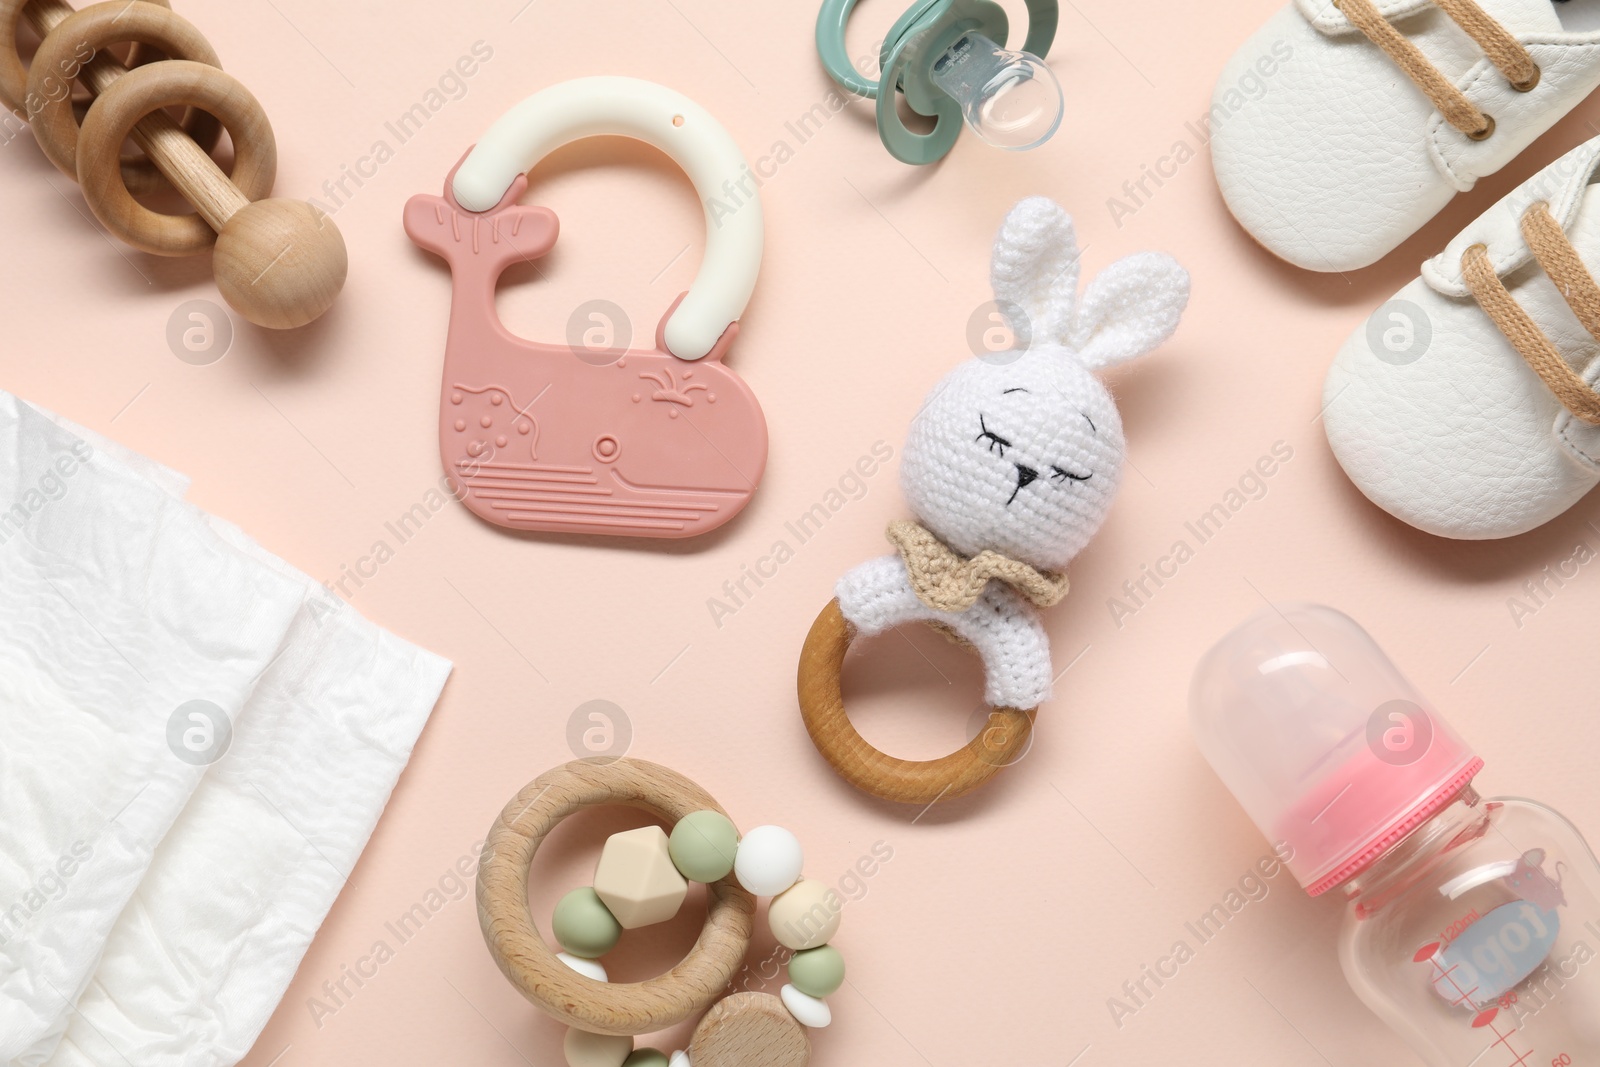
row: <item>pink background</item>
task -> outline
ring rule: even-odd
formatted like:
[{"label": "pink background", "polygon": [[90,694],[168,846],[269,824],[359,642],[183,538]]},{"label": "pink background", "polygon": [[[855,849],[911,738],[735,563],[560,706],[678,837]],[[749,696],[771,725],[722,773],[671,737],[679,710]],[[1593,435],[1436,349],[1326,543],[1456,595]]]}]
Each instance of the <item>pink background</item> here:
[{"label": "pink background", "polygon": [[[1590,620],[1600,578],[1585,567],[1519,627],[1508,605],[1525,581],[1600,540],[1593,500],[1511,542],[1460,545],[1411,531],[1369,505],[1338,471],[1318,422],[1320,382],[1336,345],[1464,223],[1520,180],[1595,132],[1593,100],[1376,267],[1340,277],[1292,270],[1255,247],[1226,214],[1195,133],[1219,67],[1278,3],[1067,2],[1053,62],[1069,98],[1062,130],[1042,151],[1009,156],[965,136],[940,168],[907,169],[882,152],[867,103],[853,102],[802,143],[787,126],[833,92],[812,50],[814,4],[679,0],[495,0],[467,5],[185,0],[179,5],[269,110],[280,140],[279,194],[307,197],[387,140],[395,153],[335,213],[351,252],[350,283],[333,313],[303,332],[275,335],[240,323],[230,353],[210,367],[181,363],[164,339],[169,316],[185,299],[217,299],[205,261],[156,261],[111,242],[25,134],[0,148],[0,202],[6,204],[1,385],[193,475],[192,497],[312,575],[334,582],[385,540],[394,553],[350,598],[370,618],[456,661],[457,668],[379,829],[248,1063],[559,1064],[561,1028],[515,994],[484,951],[471,899],[449,896],[403,946],[384,925],[424,902],[526,780],[569,757],[568,718],[586,700],[613,700],[632,721],[632,754],[675,767],[710,789],[742,825],[787,824],[807,845],[808,873],[851,891],[839,938],[851,975],[815,1045],[817,1064],[1152,1063],[1407,1064],[1415,1060],[1346,990],[1334,953],[1339,904],[1306,899],[1283,873],[1207,945],[1186,931],[1269,851],[1195,750],[1186,725],[1186,684],[1199,653],[1266,598],[1326,600],[1361,619],[1490,762],[1481,787],[1540,797],[1600,834]],[[385,528],[437,485],[436,410],[449,284],[442,262],[412,247],[399,226],[405,198],[434,191],[467,145],[516,101],[563,78],[618,72],[669,83],[716,113],[754,162],[783,140],[793,152],[764,186],[766,268],[730,360],[764,402],[773,442],[766,482],[743,517],[701,540],[659,544],[506,535],[450,503],[403,545]],[[880,440],[896,449],[925,390],[968,351],[969,318],[985,300],[990,234],[1020,196],[1054,196],[1076,214],[1088,273],[1139,248],[1168,250],[1194,273],[1194,300],[1174,341],[1113,378],[1130,437],[1131,466],[1109,524],[1071,569],[1072,596],[1048,615],[1058,668],[1068,665],[1029,757],[976,796],[919,813],[872,802],[840,783],[807,743],[792,679],[802,637],[841,572],[885,547],[883,525],[904,513],[892,461],[802,546],[785,529]],[[564,223],[556,252],[501,288],[502,314],[524,336],[561,339],[573,307],[599,297],[626,307],[641,338],[693,275],[704,240],[695,193],[662,156],[626,141],[568,147],[535,169],[527,201],[552,206]],[[853,711],[870,739],[899,755],[932,757],[959,744],[981,685],[964,653],[918,630],[872,642],[847,673]],[[537,869],[536,914],[589,875],[601,828],[629,822],[603,815],[567,828]],[[386,127],[479,40],[494,53],[415,137],[400,145]],[[1279,441],[1294,454],[1203,546],[1185,529]],[[1119,1027],[1107,1003],[1182,938],[1196,956]],[[719,627],[707,603],[782,538],[795,554]],[[1109,601],[1183,538],[1195,556],[1119,626]],[[631,934],[616,973],[636,977],[687,949],[697,924],[690,915],[659,938]],[[1107,203],[1182,142],[1197,153],[1119,221]],[[385,940],[391,960],[320,1019],[311,1000]],[[852,27],[852,53],[869,56],[901,6],[869,0]],[[858,884],[847,873],[881,841],[894,855]]]}]

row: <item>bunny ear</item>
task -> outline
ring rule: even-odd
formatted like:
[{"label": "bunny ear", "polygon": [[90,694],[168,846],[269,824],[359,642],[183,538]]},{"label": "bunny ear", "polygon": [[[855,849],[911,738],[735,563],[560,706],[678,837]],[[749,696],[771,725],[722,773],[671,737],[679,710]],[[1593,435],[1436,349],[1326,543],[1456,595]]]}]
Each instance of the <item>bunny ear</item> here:
[{"label": "bunny ear", "polygon": [[1012,324],[1018,335],[1053,343],[1065,337],[1072,319],[1079,275],[1079,251],[1071,218],[1063,208],[1047,198],[1038,196],[1022,200],[1008,213],[996,237],[991,267],[991,282],[997,303],[1015,305],[1027,316],[1028,322]]},{"label": "bunny ear", "polygon": [[1161,253],[1146,252],[1129,256],[1110,265],[1089,283],[1067,343],[1082,363],[1093,370],[1127,362],[1154,349],[1171,336],[1189,299],[1190,276],[1174,259]]}]

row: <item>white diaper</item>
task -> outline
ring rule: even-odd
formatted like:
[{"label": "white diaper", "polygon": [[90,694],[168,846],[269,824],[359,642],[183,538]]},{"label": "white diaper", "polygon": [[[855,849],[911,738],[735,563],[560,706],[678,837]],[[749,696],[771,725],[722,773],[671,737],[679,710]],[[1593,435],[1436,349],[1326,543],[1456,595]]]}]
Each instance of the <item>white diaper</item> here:
[{"label": "white diaper", "polygon": [[[388,634],[228,525],[181,501],[182,476],[0,394],[0,656],[0,1065],[235,1064],[246,1054],[281,998],[308,945],[364,846],[449,672],[449,664]],[[206,749],[232,727],[226,755],[208,764]],[[219,731],[206,716],[225,715]]]}]

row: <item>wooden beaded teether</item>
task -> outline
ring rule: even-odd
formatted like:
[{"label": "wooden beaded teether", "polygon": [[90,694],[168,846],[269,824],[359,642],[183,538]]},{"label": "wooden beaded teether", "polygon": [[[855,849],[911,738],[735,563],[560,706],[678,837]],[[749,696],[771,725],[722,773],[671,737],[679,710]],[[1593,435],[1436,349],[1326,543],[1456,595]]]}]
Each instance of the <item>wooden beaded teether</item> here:
[{"label": "wooden beaded teether", "polygon": [[[343,284],[348,264],[343,238],[330,219],[306,201],[267,197],[275,177],[277,158],[273,131],[258,101],[240,82],[221,71],[215,51],[191,23],[170,11],[165,0],[107,0],[76,11],[61,0],[0,0],[0,100],[30,125],[43,151],[58,168],[81,184],[87,205],[110,232],[141,251],[164,256],[192,256],[214,245],[213,271],[224,300],[251,323],[283,330],[313,321],[331,305]],[[149,210],[134,197],[173,188],[197,209],[195,215],[168,215]],[[17,28],[24,17],[43,40],[28,67],[17,51]],[[229,175],[209,155],[224,128],[229,132],[237,157]],[[73,83],[80,82],[95,96],[80,126],[73,109]],[[140,65],[139,48],[157,48],[169,59]],[[127,66],[108,50],[116,43],[133,43]],[[131,159],[122,157],[122,144],[131,138],[144,155]],[[165,111],[178,105],[187,109],[180,124]]]},{"label": "wooden beaded teether", "polygon": [[[838,928],[843,904],[831,886],[801,877],[804,855],[794,835],[777,826],[760,826],[741,836],[715,800],[689,779],[658,765],[635,759],[584,759],[548,771],[521,790],[504,809],[488,835],[477,882],[478,911],[486,942],[500,969],[527,999],[570,1027],[563,1046],[569,1067],[735,1067],[758,1062],[768,1067],[805,1067],[811,1055],[807,1029],[829,1026],[832,1014],[825,1001],[844,981],[844,960],[829,943]],[[555,908],[551,929],[561,951],[548,947],[528,912],[530,862],[558,822],[580,810],[605,803],[637,807],[673,825],[670,836],[655,824],[611,835],[602,851],[592,886],[567,893]],[[663,975],[638,983],[612,984],[598,958],[615,946],[623,931],[671,919],[685,899],[689,880],[706,883],[709,903],[705,927],[687,957]],[[749,949],[756,894],[772,897],[768,921],[778,942],[793,953],[781,996],[745,991],[720,1000],[699,1022],[686,1053],[633,1048],[632,1036],[668,1028],[707,1008],[730,986]]]}]

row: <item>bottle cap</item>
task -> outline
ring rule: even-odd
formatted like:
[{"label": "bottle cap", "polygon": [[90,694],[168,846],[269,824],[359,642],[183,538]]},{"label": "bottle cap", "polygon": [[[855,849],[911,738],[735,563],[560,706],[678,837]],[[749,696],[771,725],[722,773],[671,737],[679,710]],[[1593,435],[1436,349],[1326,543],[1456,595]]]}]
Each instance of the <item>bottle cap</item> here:
[{"label": "bottle cap", "polygon": [[1313,897],[1350,879],[1453,800],[1484,765],[1403,676],[1367,632],[1346,615],[1324,606],[1292,604],[1267,608],[1224,637],[1197,665],[1190,693],[1191,723],[1203,754],[1263,833],[1290,856],[1286,866]]}]

